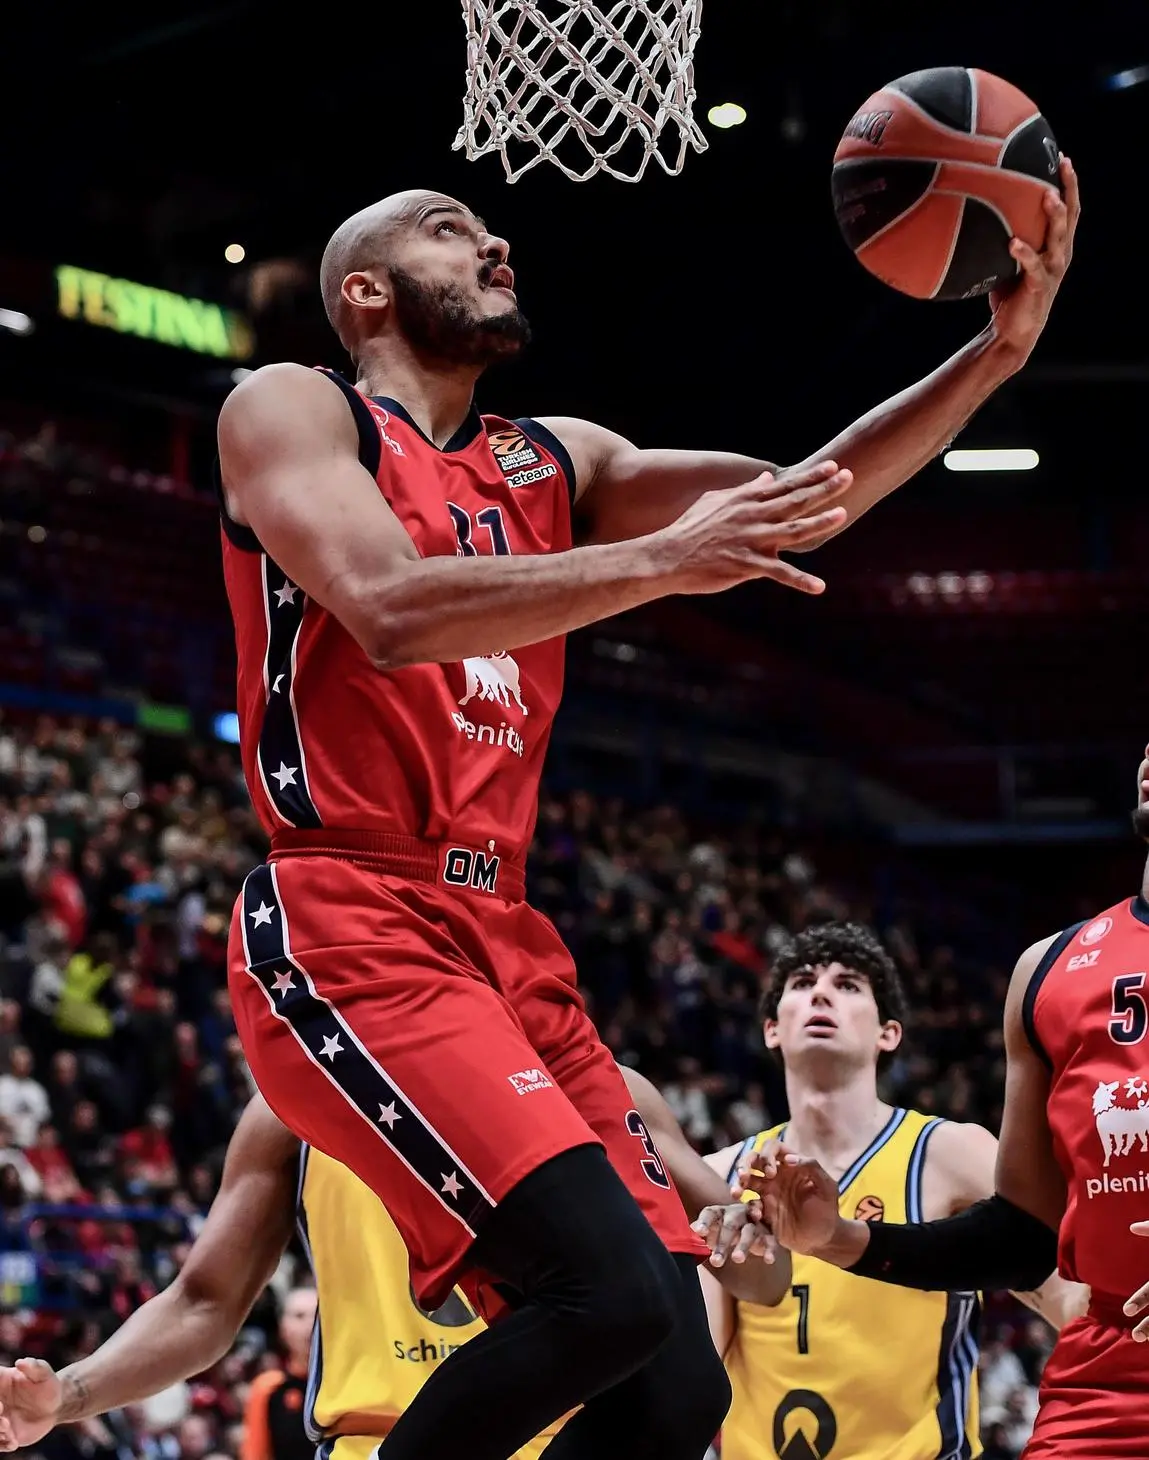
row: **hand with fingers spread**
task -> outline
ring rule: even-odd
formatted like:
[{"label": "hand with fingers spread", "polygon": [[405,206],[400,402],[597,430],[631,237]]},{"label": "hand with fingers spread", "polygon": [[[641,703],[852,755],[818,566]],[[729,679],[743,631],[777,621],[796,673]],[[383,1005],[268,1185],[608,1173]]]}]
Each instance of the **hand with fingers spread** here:
[{"label": "hand with fingers spread", "polygon": [[767,472],[740,486],[703,493],[661,535],[665,549],[671,553],[677,591],[696,594],[717,592],[753,578],[768,578],[813,595],[824,591],[824,581],[779,558],[778,552],[818,540],[841,526],[847,516],[844,507],[833,505],[852,484],[852,473],[829,460],[772,473]]},{"label": "hand with fingers spread", "polygon": [[793,1252],[815,1255],[832,1243],[839,1233],[841,1222],[838,1185],[817,1161],[802,1157],[779,1143],[772,1152],[755,1153],[753,1165],[739,1172],[738,1189],[760,1194],[763,1219],[777,1243]]},{"label": "hand with fingers spread", "polygon": [[1020,275],[1010,289],[991,293],[990,302],[996,334],[1017,352],[1020,364],[1030,354],[1047,320],[1053,301],[1071,261],[1075,234],[1080,214],[1080,200],[1077,177],[1070,160],[1062,156],[1060,174],[1063,196],[1052,187],[1045,197],[1045,210],[1048,222],[1045,244],[1040,253],[1016,237],[1011,242],[1010,251],[1020,268]]},{"label": "hand with fingers spread", "polygon": [[38,1359],[21,1358],[11,1367],[0,1367],[0,1452],[7,1453],[35,1443],[48,1433],[62,1419],[63,1386],[59,1377],[48,1363]]},{"label": "hand with fingers spread", "polygon": [[710,1264],[719,1269],[729,1260],[736,1264],[744,1263],[749,1257],[759,1257],[771,1265],[775,1261],[777,1245],[772,1235],[763,1223],[761,1203],[754,1201],[723,1204],[704,1207],[692,1225],[692,1230],[706,1241],[711,1250]]}]

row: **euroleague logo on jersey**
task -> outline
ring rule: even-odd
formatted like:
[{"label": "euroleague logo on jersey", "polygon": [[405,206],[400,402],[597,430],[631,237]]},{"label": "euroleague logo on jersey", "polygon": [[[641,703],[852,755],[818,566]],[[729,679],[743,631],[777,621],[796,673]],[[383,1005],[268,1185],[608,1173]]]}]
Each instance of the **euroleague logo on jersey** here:
[{"label": "euroleague logo on jersey", "polygon": [[880,1222],[884,1220],[885,1211],[884,1202],[880,1197],[873,1195],[866,1195],[861,1198],[856,1207],[853,1219],[868,1222]]},{"label": "euroleague logo on jersey", "polygon": [[509,475],[520,468],[538,465],[541,459],[539,453],[521,430],[509,428],[488,433],[488,441],[494,456],[504,474]]},{"label": "euroleague logo on jersey", "polygon": [[1086,946],[1099,942],[1112,930],[1113,922],[1110,917],[1106,916],[1092,922],[1082,930],[1079,936],[1079,941]]}]

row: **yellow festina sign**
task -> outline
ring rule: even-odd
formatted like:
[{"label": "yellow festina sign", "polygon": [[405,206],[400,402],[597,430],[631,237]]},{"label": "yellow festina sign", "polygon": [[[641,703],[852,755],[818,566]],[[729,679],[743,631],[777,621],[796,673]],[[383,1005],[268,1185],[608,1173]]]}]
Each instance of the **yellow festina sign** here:
[{"label": "yellow festina sign", "polygon": [[254,338],[248,322],[239,313],[208,302],[70,265],[60,265],[55,270],[58,315],[164,344],[222,358],[244,360],[254,352]]}]

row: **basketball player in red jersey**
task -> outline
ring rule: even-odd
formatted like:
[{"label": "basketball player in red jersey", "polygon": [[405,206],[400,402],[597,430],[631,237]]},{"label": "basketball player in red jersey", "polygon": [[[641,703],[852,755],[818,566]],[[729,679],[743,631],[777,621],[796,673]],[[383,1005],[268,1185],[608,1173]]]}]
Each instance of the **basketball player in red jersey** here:
[{"label": "basketball player in red jersey", "polygon": [[481,369],[520,350],[527,339],[504,243],[462,204],[434,192],[404,192],[355,216],[337,230],[323,258],[322,287],[329,318],[357,365],[357,385],[288,364],[259,370],[227,398],[219,424],[225,570],[239,653],[238,704],[245,771],[273,852],[248,878],[234,915],[229,972],[238,1025],[257,1083],[271,1107],[299,1137],[349,1167],[383,1198],[406,1242],[420,1304],[434,1308],[459,1280],[497,1325],[441,1367],[389,1436],[389,1460],[454,1460],[464,1419],[469,1460],[501,1460],[566,1411],[588,1401],[551,1447],[552,1460],[615,1454],[697,1460],[723,1417],[730,1391],[709,1340],[693,1263],[704,1253],[576,993],[574,965],[552,926],[521,900],[548,730],[561,693],[565,632],[667,593],[716,591],[757,576],[816,593],[823,584],[777,556],[835,533],[929,460],[1034,347],[1068,263],[1077,202],[1068,163],[1065,201],[1050,190],[1048,242],[1042,255],[1018,249],[1022,277],[979,336],[926,380],[869,414],[806,462],[786,471],[734,454],[644,451],[587,421],[480,418],[471,401]]}]

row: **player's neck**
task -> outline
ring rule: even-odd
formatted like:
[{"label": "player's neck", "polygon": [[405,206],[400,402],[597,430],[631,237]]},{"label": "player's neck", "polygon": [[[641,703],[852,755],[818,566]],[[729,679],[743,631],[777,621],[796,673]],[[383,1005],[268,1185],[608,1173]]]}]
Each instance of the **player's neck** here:
[{"label": "player's neck", "polygon": [[384,352],[365,347],[358,364],[357,390],[368,396],[387,396],[400,403],[425,435],[439,447],[444,447],[461,427],[471,409],[475,385],[480,371],[476,366],[446,366],[426,361],[401,345]]},{"label": "player's neck", "polygon": [[786,1085],[790,1116],[787,1126],[786,1144],[804,1155],[817,1159],[832,1176],[839,1177],[869,1145],[889,1119],[892,1108],[878,1098],[874,1068],[864,1067],[847,1073],[840,1070],[824,1073],[820,1079],[811,1072],[787,1071]]}]

